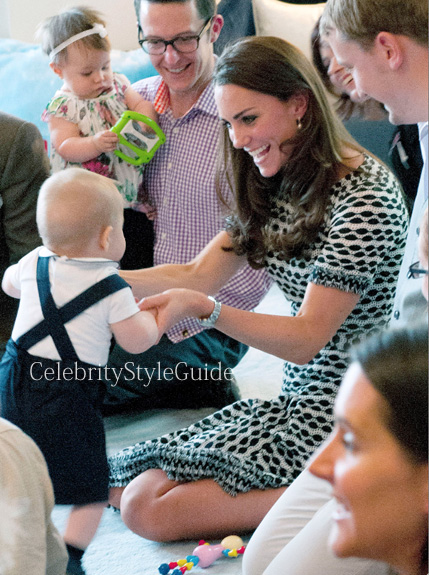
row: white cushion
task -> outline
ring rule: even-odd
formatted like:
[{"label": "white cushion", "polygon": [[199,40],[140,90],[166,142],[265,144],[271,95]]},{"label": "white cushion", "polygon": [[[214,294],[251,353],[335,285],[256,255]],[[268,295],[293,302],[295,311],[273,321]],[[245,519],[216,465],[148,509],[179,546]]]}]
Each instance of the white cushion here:
[{"label": "white cushion", "polygon": [[252,0],[255,24],[256,34],[260,36],[275,36],[280,37],[299,47],[310,60],[311,58],[311,33],[324,8],[324,3],[303,5],[286,3],[278,0]]}]

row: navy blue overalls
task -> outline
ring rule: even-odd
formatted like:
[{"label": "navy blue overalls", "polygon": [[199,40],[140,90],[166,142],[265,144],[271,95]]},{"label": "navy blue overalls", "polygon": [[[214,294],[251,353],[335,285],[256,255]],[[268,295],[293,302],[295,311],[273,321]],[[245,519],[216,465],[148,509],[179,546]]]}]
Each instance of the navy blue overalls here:
[{"label": "navy blue overalls", "polygon": [[[53,484],[56,503],[83,505],[107,500],[108,490],[108,472],[104,428],[100,410],[104,387],[102,383],[94,374],[94,366],[80,361],[65,328],[65,324],[104,298],[129,285],[117,275],[111,275],[96,283],[59,309],[55,305],[50,289],[49,274],[49,257],[39,257],[37,264],[37,285],[44,319],[16,341],[9,339],[0,366],[0,397],[1,415],[15,424],[28,434],[38,445],[45,457]],[[30,355],[27,350],[50,334],[62,360],[57,361]],[[91,380],[82,376],[91,373]],[[77,374],[78,378],[71,378],[70,374]]]}]

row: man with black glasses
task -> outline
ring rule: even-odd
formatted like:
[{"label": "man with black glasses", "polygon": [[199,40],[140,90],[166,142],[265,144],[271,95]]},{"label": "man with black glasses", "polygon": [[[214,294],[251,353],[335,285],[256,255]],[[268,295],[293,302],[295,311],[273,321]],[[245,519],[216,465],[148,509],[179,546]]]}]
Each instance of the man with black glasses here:
[{"label": "man with black glasses", "polygon": [[[144,98],[153,102],[159,115],[159,124],[166,136],[166,142],[145,169],[142,190],[154,213],[154,265],[187,262],[200,252],[223,227],[223,207],[216,193],[215,173],[220,132],[211,79],[215,60],[213,45],[222,30],[223,18],[216,11],[216,0],[135,0],[140,46],[148,54],[159,75],[139,82],[133,86]],[[137,402],[143,407],[220,407],[240,398],[231,370],[246,353],[247,347],[214,329],[204,330],[196,320],[185,320],[172,328],[161,340],[159,344],[144,354],[133,356],[126,353],[117,345],[112,352],[108,365],[120,376],[119,383],[107,381],[108,394],[106,404],[112,406]],[[223,303],[244,309],[254,309],[266,292],[271,283],[264,270],[256,271],[247,266],[235,276],[216,296]],[[223,193],[229,198],[226,180],[221,183]]]}]

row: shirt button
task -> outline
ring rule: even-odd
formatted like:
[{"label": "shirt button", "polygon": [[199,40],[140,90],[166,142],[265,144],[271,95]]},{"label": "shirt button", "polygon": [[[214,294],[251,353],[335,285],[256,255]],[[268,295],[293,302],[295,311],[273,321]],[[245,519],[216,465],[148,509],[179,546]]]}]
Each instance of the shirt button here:
[{"label": "shirt button", "polygon": [[163,240],[167,239],[166,238],[166,233],[165,232],[161,234],[162,241]]},{"label": "shirt button", "polygon": [[400,313],[397,309],[394,313],[394,319],[398,320],[400,316]]},{"label": "shirt button", "polygon": [[175,128],[171,131],[175,134],[179,132],[179,128],[175,127]]},{"label": "shirt button", "polygon": [[186,329],[182,331],[182,336],[186,338],[187,336],[188,338],[189,333],[190,332]]},{"label": "shirt button", "polygon": [[171,170],[170,169],[172,168],[172,164],[170,161],[167,165],[167,169]]}]

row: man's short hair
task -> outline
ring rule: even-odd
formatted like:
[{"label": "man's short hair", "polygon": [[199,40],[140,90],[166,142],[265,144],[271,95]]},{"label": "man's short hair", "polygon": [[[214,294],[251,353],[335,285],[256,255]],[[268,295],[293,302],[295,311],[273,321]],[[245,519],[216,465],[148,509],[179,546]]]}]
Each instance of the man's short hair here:
[{"label": "man's short hair", "polygon": [[345,40],[355,41],[365,48],[370,48],[373,44],[376,37],[380,32],[388,32],[393,34],[406,36],[418,43],[427,46],[428,40],[428,4],[426,0],[407,0],[403,2],[396,0],[328,0],[323,13],[320,26],[322,33],[328,33],[335,28]]},{"label": "man's short hair", "polygon": [[[194,0],[199,15],[201,19],[205,21],[214,16],[216,12],[216,0]],[[137,17],[137,21],[140,22],[140,10],[142,1],[146,1],[149,3],[167,4],[170,3],[183,3],[190,2],[193,0],[134,0],[134,4],[135,10]]]}]

